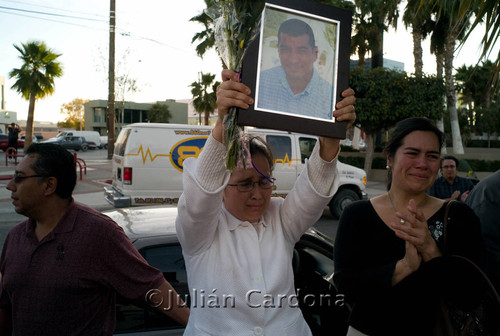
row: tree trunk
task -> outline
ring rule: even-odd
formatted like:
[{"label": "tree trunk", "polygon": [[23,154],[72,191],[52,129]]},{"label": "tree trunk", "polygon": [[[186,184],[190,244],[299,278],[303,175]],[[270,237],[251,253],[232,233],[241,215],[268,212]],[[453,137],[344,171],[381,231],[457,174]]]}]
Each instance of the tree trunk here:
[{"label": "tree trunk", "polygon": [[444,54],[442,53],[437,53],[436,56],[436,71],[437,78],[443,78],[444,59]]},{"label": "tree trunk", "polygon": [[454,154],[464,154],[464,151],[461,137],[456,104],[456,92],[454,84],[453,71],[453,64],[456,35],[454,32],[449,32],[446,37],[445,54],[445,71],[446,91],[447,109],[450,116],[450,120],[453,144],[453,150]]},{"label": "tree trunk", "polygon": [[370,179],[371,176],[371,168],[374,155],[374,140],[375,134],[370,133],[366,133],[366,153],[364,165],[364,169]]},{"label": "tree trunk", "polygon": [[209,111],[205,111],[204,114],[204,119],[205,125],[209,125],[209,119],[210,113]]},{"label": "tree trunk", "polygon": [[415,76],[419,78],[422,77],[423,67],[422,55],[423,53],[422,49],[421,42],[423,38],[422,36],[422,32],[420,26],[416,20],[415,20],[413,24],[413,29],[412,33],[413,41],[413,52],[414,58]]},{"label": "tree trunk", "polygon": [[374,68],[383,67],[383,32],[382,30],[378,30],[376,34],[377,44],[375,50],[372,50],[371,68]]},{"label": "tree trunk", "polygon": [[[443,78],[444,58],[444,57],[443,53],[439,52],[440,53],[436,53],[436,74],[437,78]],[[437,119],[436,125],[440,131],[441,130],[444,134],[444,117],[442,114],[438,120]],[[447,154],[446,142],[443,146],[442,150],[442,154]],[[443,97],[443,104],[445,104],[445,97]]]},{"label": "tree trunk", "polygon": [[34,131],[34,113],[36,98],[35,94],[31,93],[30,92],[29,103],[28,116],[26,125],[25,134],[24,150],[28,150],[27,149],[32,143]]},{"label": "tree trunk", "polygon": [[352,138],[352,148],[359,150],[359,143],[361,130],[357,127],[353,126],[354,127],[349,128],[353,130],[352,133],[353,133]]},{"label": "tree trunk", "polygon": [[365,60],[366,48],[360,46],[358,52],[358,66],[363,66],[363,68],[365,64]]}]

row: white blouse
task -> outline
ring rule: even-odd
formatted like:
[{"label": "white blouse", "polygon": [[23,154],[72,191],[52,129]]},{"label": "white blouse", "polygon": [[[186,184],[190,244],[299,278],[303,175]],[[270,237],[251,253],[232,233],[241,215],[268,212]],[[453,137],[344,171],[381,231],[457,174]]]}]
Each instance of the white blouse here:
[{"label": "white blouse", "polygon": [[[225,168],[225,147],[210,136],[198,159],[187,159],[184,163],[184,174],[183,178],[184,192],[178,203],[177,234],[183,250],[187,271],[191,297],[191,315],[184,335],[312,335],[299,308],[294,286],[292,263],[293,247],[304,232],[318,220],[327,204],[338,188],[336,158],[330,162],[323,161],[319,156],[319,143],[315,148],[303,171],[297,180],[293,189],[285,198],[273,197],[267,210],[260,221],[258,231],[251,223],[240,221],[227,211],[222,200],[223,191],[231,175]],[[310,181],[310,177],[322,185],[315,188]],[[324,196],[315,190],[325,190],[325,184],[329,192]]]}]

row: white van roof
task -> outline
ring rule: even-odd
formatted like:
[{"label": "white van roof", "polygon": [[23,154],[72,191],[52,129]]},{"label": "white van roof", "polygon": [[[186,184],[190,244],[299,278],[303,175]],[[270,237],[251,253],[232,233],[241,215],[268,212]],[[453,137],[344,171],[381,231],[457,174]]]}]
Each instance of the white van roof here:
[{"label": "white van roof", "polygon": [[212,129],[213,127],[214,126],[194,125],[181,124],[161,123],[134,123],[125,126],[122,128],[201,128]]},{"label": "white van roof", "polygon": [[[160,129],[165,128],[199,128],[211,130],[214,126],[198,125],[179,124],[163,123],[133,123],[125,126],[122,128],[147,128],[152,129],[156,128]],[[292,132],[283,131],[277,130],[256,128],[251,126],[246,126],[247,131],[250,133],[255,133],[278,134],[292,134]],[[306,136],[315,137],[317,136],[303,134]]]}]

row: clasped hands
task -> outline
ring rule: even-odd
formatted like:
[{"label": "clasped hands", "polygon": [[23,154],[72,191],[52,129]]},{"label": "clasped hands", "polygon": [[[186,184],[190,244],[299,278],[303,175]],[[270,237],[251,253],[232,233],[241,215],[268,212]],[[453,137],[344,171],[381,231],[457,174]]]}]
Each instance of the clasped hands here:
[{"label": "clasped hands", "polygon": [[396,211],[396,216],[402,221],[398,222],[391,222],[391,226],[394,230],[397,237],[405,240],[405,257],[401,260],[411,271],[416,271],[419,267],[422,261],[425,262],[441,255],[441,253],[435,241],[432,237],[428,228],[427,221],[422,210],[417,208],[415,202],[412,198],[407,207],[408,215]]}]

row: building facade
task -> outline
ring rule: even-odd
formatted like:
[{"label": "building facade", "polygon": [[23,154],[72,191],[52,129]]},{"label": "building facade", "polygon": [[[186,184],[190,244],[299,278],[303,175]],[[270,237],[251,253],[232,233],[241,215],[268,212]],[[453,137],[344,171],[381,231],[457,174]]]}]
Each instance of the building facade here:
[{"label": "building facade", "polygon": [[[148,112],[155,103],[115,102],[115,122],[116,134],[118,134],[122,127],[132,123],[145,122],[149,122],[148,116]],[[108,104],[108,100],[92,100],[84,104],[85,126],[85,130],[96,131],[102,135],[106,135],[106,109]],[[165,103],[168,107],[171,115],[170,123],[188,124],[188,104],[183,102],[177,102],[174,100],[158,101],[157,103]]]}]

